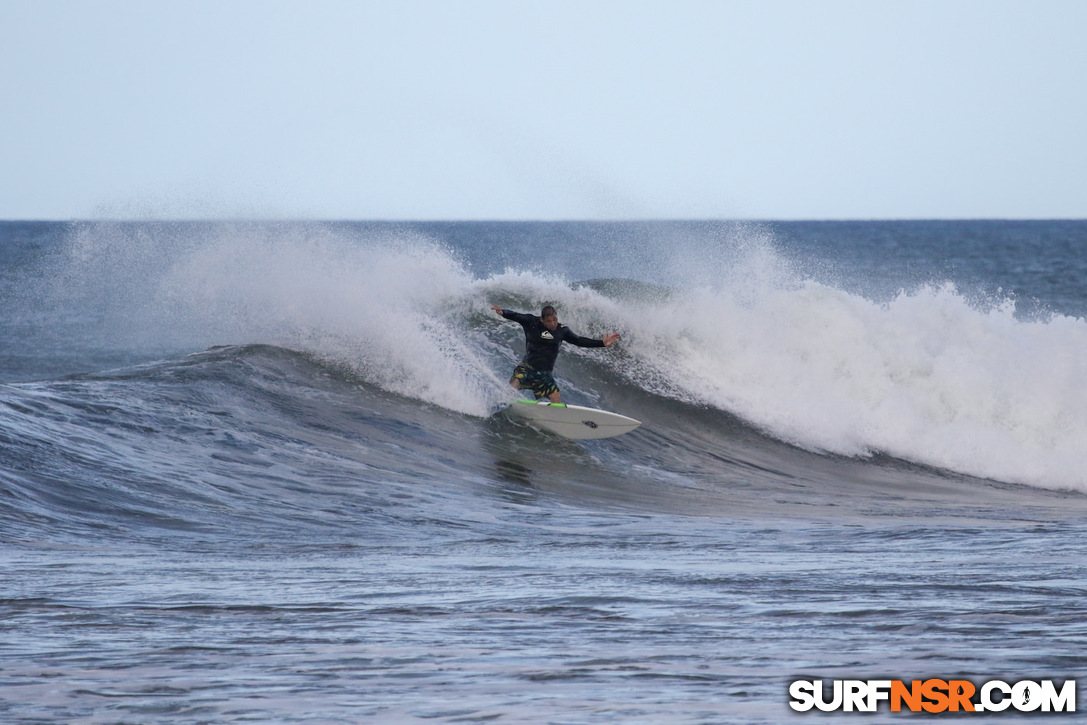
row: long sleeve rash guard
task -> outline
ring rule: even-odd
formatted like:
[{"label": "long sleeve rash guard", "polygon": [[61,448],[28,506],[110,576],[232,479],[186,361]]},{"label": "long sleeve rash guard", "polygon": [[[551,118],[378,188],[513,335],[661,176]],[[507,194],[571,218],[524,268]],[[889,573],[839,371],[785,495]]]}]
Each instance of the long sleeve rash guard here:
[{"label": "long sleeve rash guard", "polygon": [[540,317],[530,314],[519,313],[503,309],[501,314],[504,318],[520,323],[524,330],[526,342],[526,353],[523,361],[535,369],[550,372],[552,371],[563,340],[579,347],[605,347],[602,340],[578,336],[571,330],[560,323],[553,333],[544,326]]}]

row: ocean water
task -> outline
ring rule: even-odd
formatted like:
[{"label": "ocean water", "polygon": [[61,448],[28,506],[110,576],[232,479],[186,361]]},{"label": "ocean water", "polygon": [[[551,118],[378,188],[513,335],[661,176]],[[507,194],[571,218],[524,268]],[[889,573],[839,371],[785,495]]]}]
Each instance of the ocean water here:
[{"label": "ocean water", "polygon": [[[1087,666],[1087,221],[460,223],[0,222],[0,721],[15,723],[777,723],[796,720],[894,722],[905,713],[802,715],[789,708],[789,683],[799,679],[1083,680]],[[623,437],[575,444],[491,413],[514,395],[505,382],[524,349],[520,327],[489,312],[492,303],[528,312],[550,303],[579,335],[619,331],[624,339],[608,350],[564,349],[555,372],[567,402],[603,407],[643,420],[642,428]],[[942,717],[1004,723],[1025,716],[1011,711]]]}]

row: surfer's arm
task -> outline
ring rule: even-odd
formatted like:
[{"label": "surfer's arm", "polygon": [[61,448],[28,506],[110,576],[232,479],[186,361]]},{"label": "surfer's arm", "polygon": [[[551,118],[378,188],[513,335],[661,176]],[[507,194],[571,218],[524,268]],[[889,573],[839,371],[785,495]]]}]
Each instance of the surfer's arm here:
[{"label": "surfer's arm", "polygon": [[492,305],[491,309],[504,318],[521,323],[530,322],[533,318],[533,316],[529,314],[519,313],[509,310],[504,309],[497,305]]},{"label": "surfer's arm", "polygon": [[609,346],[618,340],[620,336],[616,333],[609,333],[602,339],[596,339],[578,336],[567,328],[564,328],[563,340],[579,347],[592,348],[605,347]]}]

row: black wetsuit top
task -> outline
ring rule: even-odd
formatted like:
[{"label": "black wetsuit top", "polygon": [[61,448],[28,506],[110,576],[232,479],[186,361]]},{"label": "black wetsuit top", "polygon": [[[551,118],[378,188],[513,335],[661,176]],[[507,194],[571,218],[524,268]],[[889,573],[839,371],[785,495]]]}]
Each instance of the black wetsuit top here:
[{"label": "black wetsuit top", "polygon": [[526,342],[526,353],[523,361],[535,369],[548,372],[552,371],[562,342],[565,341],[580,347],[604,347],[603,340],[579,336],[560,323],[554,332],[547,330],[539,316],[519,313],[503,309],[501,315],[506,318],[520,323],[524,329]]}]

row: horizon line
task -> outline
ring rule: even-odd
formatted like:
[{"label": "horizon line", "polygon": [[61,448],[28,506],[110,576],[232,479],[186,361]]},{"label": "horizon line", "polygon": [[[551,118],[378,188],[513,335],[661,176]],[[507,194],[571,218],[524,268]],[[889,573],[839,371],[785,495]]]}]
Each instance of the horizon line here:
[{"label": "horizon line", "polygon": [[795,223],[886,222],[956,222],[960,221],[1009,222],[1026,222],[1087,221],[1087,216],[991,217],[978,216],[948,217],[937,216],[897,217],[657,217],[631,218],[486,218],[410,218],[388,217],[356,218],[282,217],[214,216],[200,217],[80,217],[58,218],[0,218],[0,223],[255,223],[309,223],[440,224],[475,223],[498,224],[546,223],[567,224],[711,223]]}]

